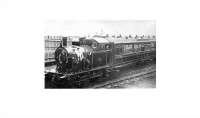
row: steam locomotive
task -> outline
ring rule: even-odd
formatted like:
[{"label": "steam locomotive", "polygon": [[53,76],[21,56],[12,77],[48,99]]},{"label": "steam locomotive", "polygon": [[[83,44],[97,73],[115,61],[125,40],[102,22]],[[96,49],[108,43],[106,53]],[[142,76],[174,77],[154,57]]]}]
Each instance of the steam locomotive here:
[{"label": "steam locomotive", "polygon": [[56,68],[56,72],[46,72],[45,77],[50,79],[57,84],[61,85],[78,86],[82,86],[86,85],[90,82],[102,77],[107,77],[110,73],[115,72],[116,69],[127,65],[140,62],[151,61],[156,59],[156,41],[153,39],[136,39],[132,38],[126,39],[120,38],[120,39],[97,36],[90,38],[80,38],[79,41],[66,44],[70,41],[62,41],[66,45],[61,45],[57,48],[55,52]]}]

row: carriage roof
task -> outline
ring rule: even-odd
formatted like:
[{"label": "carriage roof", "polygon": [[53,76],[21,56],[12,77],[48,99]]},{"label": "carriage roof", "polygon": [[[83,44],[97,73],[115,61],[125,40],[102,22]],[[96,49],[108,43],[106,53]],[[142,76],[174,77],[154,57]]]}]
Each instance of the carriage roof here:
[{"label": "carriage roof", "polygon": [[99,43],[107,43],[122,44],[129,44],[134,43],[147,42],[151,42],[156,40],[154,39],[142,39],[128,38],[128,39],[121,37],[123,38],[117,38],[109,37],[103,38],[105,37],[94,37],[89,40],[91,40],[95,41]]},{"label": "carriage roof", "polygon": [[127,44],[134,43],[147,42],[151,42],[156,40],[153,39],[142,39],[128,38],[129,39],[123,38],[116,38],[118,39],[114,38],[110,38],[106,39],[109,40],[109,41],[114,43],[117,44]]}]

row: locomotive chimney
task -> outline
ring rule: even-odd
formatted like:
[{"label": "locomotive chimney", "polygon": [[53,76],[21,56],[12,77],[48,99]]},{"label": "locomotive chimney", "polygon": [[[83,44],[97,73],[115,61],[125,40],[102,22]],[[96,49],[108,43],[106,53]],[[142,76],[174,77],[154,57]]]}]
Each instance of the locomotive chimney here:
[{"label": "locomotive chimney", "polygon": [[63,37],[62,40],[63,47],[67,47],[72,45],[72,39],[69,37]]}]

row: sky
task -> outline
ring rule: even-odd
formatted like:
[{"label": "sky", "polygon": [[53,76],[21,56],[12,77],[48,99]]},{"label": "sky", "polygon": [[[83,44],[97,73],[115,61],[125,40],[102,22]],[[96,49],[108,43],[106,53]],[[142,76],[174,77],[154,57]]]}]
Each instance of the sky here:
[{"label": "sky", "polygon": [[74,20],[58,21],[50,20],[46,22],[45,23],[45,35],[56,35],[73,36],[92,35],[98,33],[98,34],[103,32],[105,34],[114,34],[119,35],[117,34],[128,35],[130,34],[135,35],[156,35],[156,25],[155,21],[151,20],[115,20],[109,20],[83,21]]}]

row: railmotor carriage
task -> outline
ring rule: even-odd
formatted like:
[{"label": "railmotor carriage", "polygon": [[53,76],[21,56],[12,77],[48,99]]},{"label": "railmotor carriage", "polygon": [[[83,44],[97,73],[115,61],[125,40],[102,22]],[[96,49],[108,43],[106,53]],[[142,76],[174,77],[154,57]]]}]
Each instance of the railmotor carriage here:
[{"label": "railmotor carriage", "polygon": [[65,85],[72,86],[81,87],[100,78],[105,77],[110,75],[108,74],[115,72],[116,69],[122,67],[135,63],[141,63],[154,60],[156,59],[156,45],[155,38],[140,39],[132,38],[122,38],[109,37],[99,36],[95,36],[90,38],[79,38],[79,40],[75,42],[71,41],[64,37],[63,44],[58,47],[55,52],[56,68],[56,72],[46,72],[45,78],[50,78],[53,83],[60,85]]}]

